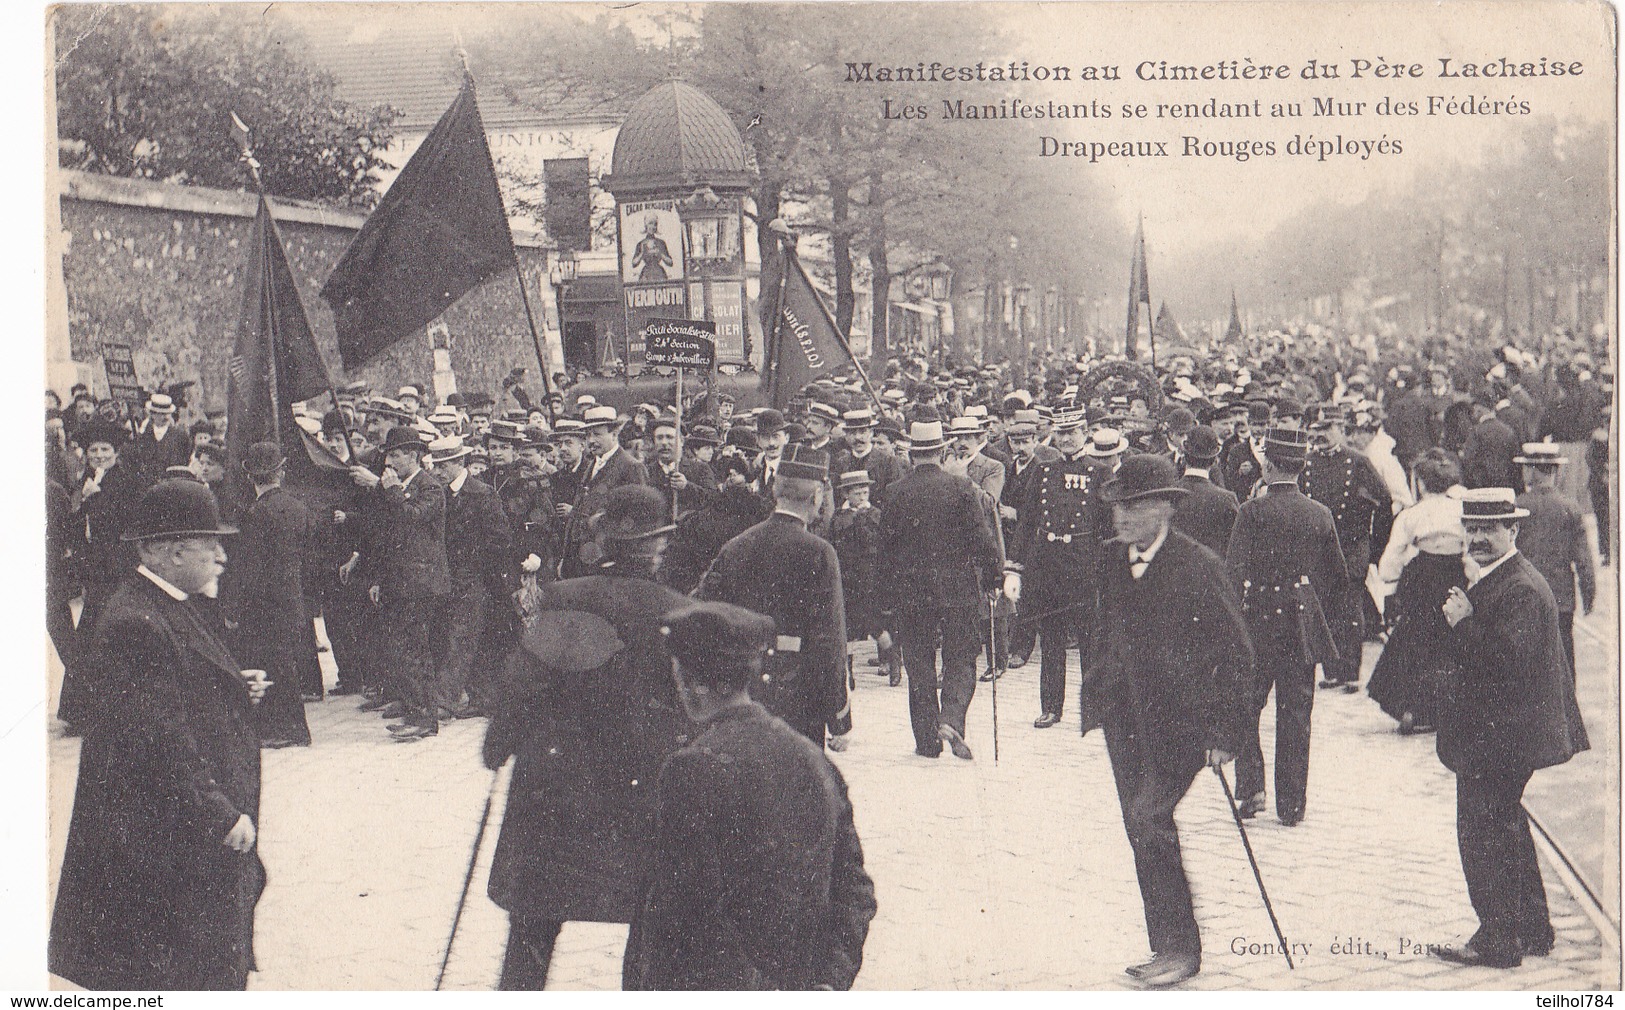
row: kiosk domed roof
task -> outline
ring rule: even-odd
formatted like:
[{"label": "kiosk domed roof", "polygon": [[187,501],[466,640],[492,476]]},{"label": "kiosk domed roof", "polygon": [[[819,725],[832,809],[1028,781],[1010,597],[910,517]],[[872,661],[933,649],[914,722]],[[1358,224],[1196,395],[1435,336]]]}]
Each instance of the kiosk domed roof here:
[{"label": "kiosk domed roof", "polygon": [[656,86],[633,104],[618,133],[612,155],[611,178],[605,182],[613,191],[620,192],[707,185],[724,188],[749,186],[751,175],[745,145],[727,113],[712,99],[694,86],[674,80]]}]

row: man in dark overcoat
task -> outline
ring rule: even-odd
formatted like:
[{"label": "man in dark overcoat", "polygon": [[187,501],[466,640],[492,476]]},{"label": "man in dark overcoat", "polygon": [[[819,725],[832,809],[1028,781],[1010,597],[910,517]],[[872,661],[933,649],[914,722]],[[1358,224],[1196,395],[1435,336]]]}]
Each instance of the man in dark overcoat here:
[{"label": "man in dark overcoat", "polygon": [[[973,756],[965,740],[967,710],[976,687],[975,664],[988,618],[986,595],[1003,589],[1003,559],[977,487],[968,478],[942,469],[946,442],[941,422],[917,422],[910,427],[912,469],[894,484],[880,519],[879,597],[887,625],[896,630],[909,685],[910,714],[917,755],[939,757],[944,743],[962,760]],[[942,657],[940,690],[937,661],[939,643]]]},{"label": "man in dark overcoat", "polygon": [[772,619],[728,604],[700,603],[668,616],[666,630],[681,702],[700,727],[698,738],[669,757],[659,776],[652,859],[623,960],[623,988],[630,990],[849,990],[862,965],[863,947],[877,906],[843,778],[821,750],[749,698],[748,687],[760,674],[766,651],[774,646],[776,630]]},{"label": "man in dark overcoat", "polygon": [[698,598],[745,606],[774,618],[778,630],[776,647],[751,695],[767,709],[822,747],[829,735],[833,749],[843,750],[852,725],[847,690],[845,611],[838,558],[832,546],[807,528],[822,511],[828,482],[826,453],[792,446],[776,462],[773,489],[776,509],[768,518],[725,544],[693,593]]},{"label": "man in dark overcoat", "polygon": [[236,531],[222,525],[212,493],[198,481],[161,481],[140,501],[140,518],[124,535],[137,544],[140,562],[108,601],[87,661],[94,664],[108,703],[94,707],[84,727],[76,794],[50,931],[49,971],[85,988],[120,990],[242,990],[254,966],[253,913],[266,878],[254,844],[259,826],[260,748],[250,709],[262,689],[245,681],[240,666],[191,598],[214,593],[226,558],[219,537]]},{"label": "man in dark overcoat", "polygon": [[1338,655],[1326,661],[1320,687],[1348,693],[1357,692],[1365,637],[1366,580],[1369,567],[1386,545],[1393,521],[1392,497],[1383,479],[1366,455],[1347,447],[1346,410],[1341,404],[1326,404],[1311,428],[1320,441],[1308,451],[1300,483],[1304,495],[1328,508],[1336,528],[1346,576],[1341,596],[1332,600],[1326,614]]},{"label": "man in dark overcoat", "polygon": [[446,495],[443,485],[420,465],[427,448],[413,427],[404,425],[391,429],[381,448],[386,465],[381,478],[362,467],[351,468],[356,480],[372,488],[368,503],[377,534],[371,546],[377,555],[368,565],[370,599],[379,609],[379,632],[388,691],[398,700],[403,721],[390,731],[399,741],[408,742],[439,733],[438,672],[430,626],[442,616],[451,586],[445,544]]},{"label": "man in dark overcoat", "polygon": [[261,442],[250,445],[241,464],[254,486],[255,501],[242,518],[242,533],[234,542],[233,563],[221,586],[225,619],[236,628],[231,642],[234,653],[251,668],[266,670],[272,685],[254,712],[264,745],[275,747],[311,744],[298,677],[305,662],[315,663],[311,619],[305,604],[307,573],[314,571],[318,536],[317,522],[303,502],[281,486],[287,464],[277,442]]},{"label": "man in dark overcoat", "polygon": [[1118,540],[1103,555],[1099,704],[1103,729],[1140,887],[1153,959],[1126,970],[1147,986],[1170,986],[1197,974],[1201,960],[1200,937],[1182,861],[1174,810],[1204,766],[1220,767],[1238,753],[1249,723],[1252,652],[1240,605],[1220,558],[1177,530],[1173,522],[1176,501],[1189,494],[1175,480],[1174,466],[1162,455],[1131,455],[1101,493],[1112,504]]},{"label": "man in dark overcoat", "polygon": [[571,509],[566,527],[560,574],[566,578],[587,574],[593,570],[596,562],[591,549],[583,556],[583,549],[594,543],[589,527],[592,517],[602,510],[610,492],[619,486],[648,484],[645,466],[621,448],[618,433],[625,421],[613,406],[595,405],[587,408],[582,419],[587,440],[593,453]]},{"label": "man in dark overcoat", "polygon": [[1326,617],[1345,591],[1346,571],[1331,511],[1303,495],[1296,484],[1307,451],[1308,433],[1293,429],[1270,429],[1264,438],[1263,479],[1268,490],[1242,504],[1231,539],[1228,565],[1243,606],[1256,658],[1253,717],[1237,762],[1237,792],[1244,797],[1242,815],[1253,817],[1265,804],[1265,773],[1257,720],[1273,689],[1276,700],[1275,772],[1277,813],[1282,825],[1295,826],[1304,816],[1308,771],[1311,715],[1315,689],[1315,666],[1338,655]]},{"label": "man in dark overcoat", "polygon": [[[1028,485],[1042,468],[1037,464],[1045,464],[1060,458],[1061,453],[1052,446],[1039,443],[1038,433],[1039,413],[1035,410],[1019,409],[1013,411],[1005,435],[1010,451],[1010,461],[1006,464],[1006,476],[1000,497],[999,512],[1007,547],[1013,558],[1021,504],[1027,499]],[[998,635],[1007,645],[1009,655],[1008,668],[1018,668],[1024,665],[1036,645],[1038,631],[1036,622],[1014,622],[1002,617]]]},{"label": "man in dark overcoat", "polygon": [[841,474],[860,469],[865,470],[873,483],[871,492],[873,504],[878,508],[883,506],[891,485],[904,474],[904,466],[893,452],[874,443],[874,434],[880,423],[871,409],[863,408],[844,412],[842,416],[843,426],[847,434],[845,446],[831,457],[831,473]]},{"label": "man in dark overcoat", "polygon": [[512,755],[516,761],[487,890],[492,900],[510,913],[510,934],[499,988],[506,990],[539,990],[544,987],[555,941],[564,921],[630,922],[636,906],[638,879],[649,864],[655,780],[663,760],[693,737],[693,726],[679,705],[660,628],[665,615],[691,601],[653,581],[669,527],[667,506],[654,489],[634,484],[609,492],[594,531],[605,557],[594,575],[546,584],[522,638],[502,674],[484,746],[484,763],[497,769]]},{"label": "man in dark overcoat", "polygon": [[1480,568],[1467,590],[1452,589],[1443,606],[1457,662],[1441,698],[1436,745],[1440,761],[1456,774],[1458,843],[1469,897],[1482,925],[1464,946],[1440,948],[1438,955],[1456,963],[1503,968],[1519,966],[1523,957],[1549,954],[1555,937],[1522,794],[1534,771],[1561,764],[1588,747],[1558,626],[1556,604],[1544,578],[1517,547],[1518,523],[1528,512],[1516,506],[1512,488],[1468,490],[1461,505],[1469,555]]},{"label": "man in dark overcoat", "polygon": [[1226,555],[1239,504],[1235,493],[1213,484],[1212,473],[1221,446],[1212,428],[1204,425],[1193,428],[1184,441],[1184,464],[1178,485],[1188,492],[1177,500],[1173,524],[1175,529],[1206,547],[1222,558]]}]

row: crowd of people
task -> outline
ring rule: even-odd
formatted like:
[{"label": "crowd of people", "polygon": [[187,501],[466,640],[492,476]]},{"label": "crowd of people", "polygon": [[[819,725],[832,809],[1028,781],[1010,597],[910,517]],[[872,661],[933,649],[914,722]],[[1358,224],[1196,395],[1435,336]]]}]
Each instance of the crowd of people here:
[{"label": "crowd of people", "polygon": [[[1520,796],[1530,774],[1588,746],[1575,702],[1573,620],[1598,592],[1583,514],[1595,512],[1602,565],[1610,562],[1608,431],[1613,387],[1581,344],[1550,342],[1537,351],[1445,340],[1402,350],[1316,332],[1276,333],[1247,347],[1144,364],[1045,355],[1028,362],[961,366],[895,358],[875,377],[819,378],[786,409],[737,407],[721,393],[623,408],[562,389],[539,401],[452,394],[436,405],[414,384],[381,396],[359,382],[227,466],[220,417],[181,424],[174,396],[154,394],[129,418],[77,388],[65,413],[47,394],[48,626],[66,670],[58,716],[86,744],[53,941],[53,970],[83,984],[240,986],[252,961],[252,905],[264,876],[253,853],[260,747],[311,745],[305,705],[351,695],[401,744],[424,744],[446,720],[488,718],[486,764],[516,763],[488,890],[512,923],[502,987],[541,988],[562,922],[629,921],[628,987],[850,987],[875,904],[843,783],[823,750],[844,751],[854,730],[849,692],[861,675],[906,688],[916,755],[975,760],[965,718],[978,686],[1038,661],[1037,731],[1064,721],[1069,649],[1078,651],[1080,725],[1103,730],[1142,889],[1152,958],[1127,970],[1148,987],[1175,985],[1200,971],[1201,947],[1172,812],[1200,769],[1235,762],[1240,816],[1262,814],[1270,791],[1258,721],[1275,695],[1274,813],[1288,827],[1307,817],[1311,716],[1316,693],[1358,694],[1366,644],[1384,643],[1366,690],[1408,736],[1436,730],[1439,756],[1457,775],[1463,868],[1482,929],[1450,958],[1505,967],[1550,951],[1553,937]],[[165,976],[188,945],[211,941],[179,920],[110,939],[93,897],[110,884],[107,815],[168,766],[186,788],[170,832],[205,823],[238,858],[205,888],[214,959]],[[224,700],[190,682],[135,709],[178,733],[147,735],[108,784],[141,682],[160,666],[209,666],[247,677],[240,697]],[[228,730],[196,731],[187,700],[219,708]],[[318,653],[330,647],[338,682],[326,689]]]}]

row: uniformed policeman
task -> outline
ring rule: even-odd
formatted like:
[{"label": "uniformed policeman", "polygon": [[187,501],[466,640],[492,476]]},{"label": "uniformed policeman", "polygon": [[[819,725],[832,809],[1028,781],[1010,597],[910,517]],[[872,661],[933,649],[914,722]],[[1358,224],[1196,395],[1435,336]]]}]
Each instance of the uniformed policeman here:
[{"label": "uniformed policeman", "polygon": [[1320,687],[1350,693],[1357,692],[1365,630],[1365,579],[1374,555],[1380,555],[1392,525],[1392,499],[1380,475],[1365,455],[1351,451],[1346,444],[1346,413],[1342,404],[1325,404],[1309,430],[1319,438],[1307,456],[1301,482],[1304,495],[1330,509],[1343,553],[1347,581],[1344,593],[1327,613],[1339,657],[1326,663]]},{"label": "uniformed policeman", "polygon": [[1266,492],[1241,504],[1230,543],[1228,563],[1241,600],[1257,659],[1253,719],[1237,763],[1238,792],[1245,797],[1242,816],[1253,817],[1265,804],[1264,761],[1258,738],[1258,717],[1273,687],[1276,697],[1276,810],[1282,825],[1293,826],[1304,817],[1315,665],[1338,655],[1324,616],[1343,596],[1347,579],[1332,514],[1326,507],[1303,496],[1297,483],[1307,453],[1308,432],[1273,427],[1266,433],[1262,463]]},{"label": "uniformed policeman", "polygon": [[1126,445],[1119,431],[1101,428],[1092,439],[1085,430],[1086,414],[1080,410],[1054,414],[1055,447],[1062,457],[1044,464],[1027,487],[1026,498],[1018,508],[1018,528],[1013,544],[1008,545],[1012,562],[1022,571],[1023,619],[1039,623],[1041,713],[1034,726],[1045,729],[1060,722],[1066,693],[1065,654],[1071,639],[1078,644],[1087,682],[1091,620],[1096,603],[1099,550],[1109,533],[1110,511],[1098,500],[1098,485],[1110,477],[1110,466]]},{"label": "uniformed policeman", "polygon": [[851,725],[845,657],[845,617],[839,566],[834,548],[807,528],[820,513],[827,486],[827,454],[793,445],[775,463],[773,514],[725,544],[694,592],[694,597],[744,606],[775,618],[778,643],[751,695],[767,709],[822,747],[828,732],[833,749],[844,750]]}]

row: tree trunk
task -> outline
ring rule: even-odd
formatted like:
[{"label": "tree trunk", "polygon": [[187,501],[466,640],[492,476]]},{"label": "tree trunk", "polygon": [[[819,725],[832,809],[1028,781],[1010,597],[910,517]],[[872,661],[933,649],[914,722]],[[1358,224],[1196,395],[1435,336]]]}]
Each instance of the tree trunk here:
[{"label": "tree trunk", "polygon": [[850,340],[855,306],[855,296],[852,279],[851,228],[851,181],[841,176],[832,176],[828,182],[831,199],[832,213],[831,241],[836,294],[835,317],[837,326],[842,335]]},{"label": "tree trunk", "polygon": [[872,223],[869,230],[868,259],[871,271],[872,315],[872,338],[871,361],[882,368],[889,355],[889,292],[891,275],[888,264],[885,213],[885,183],[883,174],[877,167],[868,174],[868,202],[872,215]]}]

